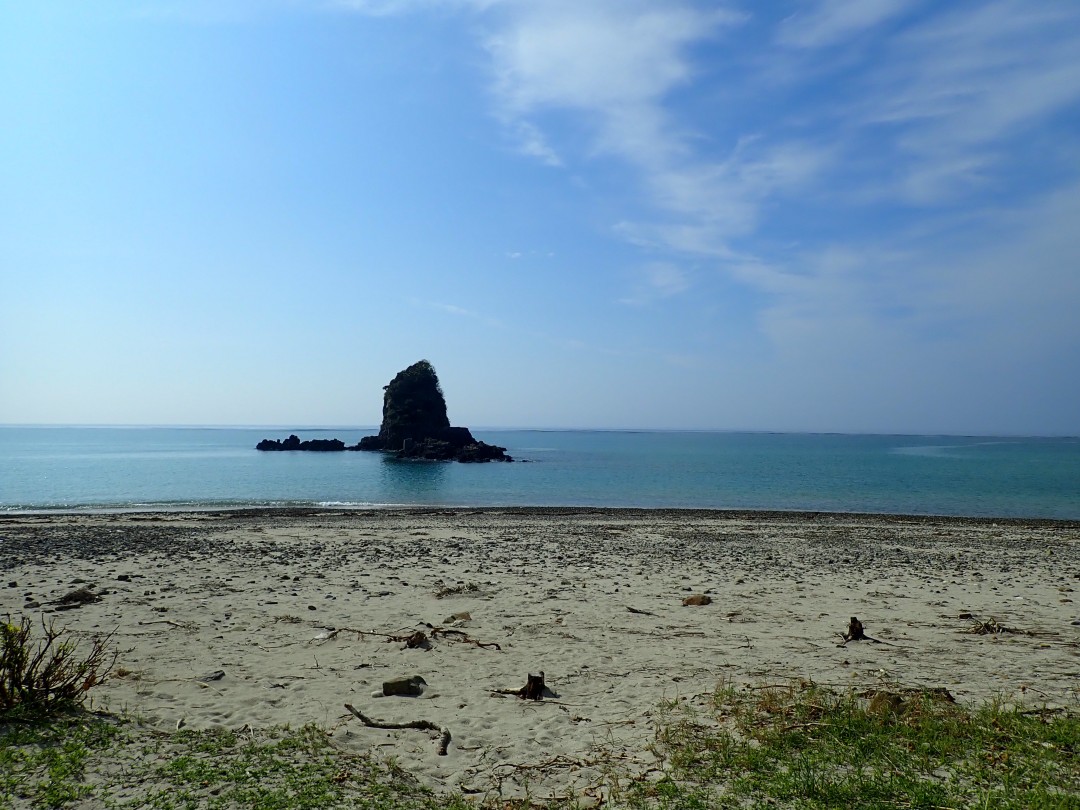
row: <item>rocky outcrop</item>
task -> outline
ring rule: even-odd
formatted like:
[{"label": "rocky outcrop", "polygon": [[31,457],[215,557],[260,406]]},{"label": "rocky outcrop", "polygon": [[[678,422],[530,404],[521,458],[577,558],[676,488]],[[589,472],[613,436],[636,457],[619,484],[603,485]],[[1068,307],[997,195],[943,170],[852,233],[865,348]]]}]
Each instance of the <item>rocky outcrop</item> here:
[{"label": "rocky outcrop", "polygon": [[430,438],[441,438],[450,427],[445,399],[433,366],[427,360],[421,360],[397,374],[384,389],[383,416],[378,438],[385,449],[401,449],[408,440],[420,442]]},{"label": "rocky outcrop", "polygon": [[394,452],[397,458],[431,460],[455,460],[463,462],[514,461],[503,448],[477,440],[466,427],[451,427],[447,414],[446,402],[434,368],[427,360],[421,360],[396,375],[384,389],[383,418],[378,436],[363,437],[356,445],[348,446],[338,439],[319,439],[303,441],[293,434],[284,440],[264,439],[255,448],[262,451],[333,451],[354,450]]},{"label": "rocky outcrop", "polygon": [[428,361],[423,359],[397,374],[384,389],[383,419],[378,436],[364,437],[355,448],[362,450],[393,451],[398,458],[433,460],[455,460],[463,462],[512,461],[502,448],[475,439],[467,428],[450,426],[444,395],[434,369]]},{"label": "rocky outcrop", "polygon": [[302,441],[295,435],[290,435],[286,440],[277,440],[265,439],[259,442],[255,449],[263,451],[314,451],[327,452],[342,451],[347,449],[343,441],[336,439],[317,439]]}]

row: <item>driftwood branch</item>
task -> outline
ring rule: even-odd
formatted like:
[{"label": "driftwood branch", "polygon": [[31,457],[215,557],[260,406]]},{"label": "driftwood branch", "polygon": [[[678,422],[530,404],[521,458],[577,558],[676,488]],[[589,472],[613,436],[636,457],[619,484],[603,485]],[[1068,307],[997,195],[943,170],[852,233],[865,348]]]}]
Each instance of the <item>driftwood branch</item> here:
[{"label": "driftwood branch", "polygon": [[534,674],[530,672],[527,676],[527,682],[522,688],[514,690],[510,689],[504,689],[492,690],[492,694],[505,695],[512,695],[524,699],[536,701],[544,700],[545,694],[550,696],[559,697],[546,688],[544,671]]},{"label": "driftwood branch", "polygon": [[1033,635],[1033,634],[1016,628],[1005,626],[992,617],[988,620],[984,621],[971,617],[975,620],[967,632],[978,635],[1001,634],[1012,634]]},{"label": "driftwood branch", "polygon": [[145,626],[159,624],[165,624],[177,628],[187,630],[194,630],[198,629],[198,625],[193,622],[183,622],[165,619],[167,620],[138,621],[139,626]]},{"label": "driftwood branch", "polygon": [[439,732],[437,754],[445,757],[451,738],[451,734],[448,728],[439,726],[426,720],[419,720],[402,723],[387,723],[374,720],[366,716],[350,704],[344,704],[345,708],[362,722],[365,726],[383,729],[414,729]]},{"label": "driftwood branch", "polygon": [[320,645],[336,638],[339,633],[354,633],[358,636],[374,636],[383,638],[388,642],[404,643],[406,649],[430,649],[430,641],[440,637],[453,641],[459,641],[472,644],[480,648],[488,649],[501,650],[501,646],[494,642],[485,643],[471,637],[463,631],[459,630],[433,626],[429,624],[425,624],[429,629],[430,635],[421,630],[408,634],[397,634],[360,630],[352,628],[338,628],[330,632],[323,638],[316,639]]},{"label": "driftwood branch", "polygon": [[472,644],[480,648],[501,650],[501,646],[498,643],[492,642],[485,643],[469,636],[464,632],[460,630],[438,627],[432,627],[431,632],[431,638],[452,636],[456,637],[460,637],[459,641]]},{"label": "driftwood branch", "polygon": [[896,645],[865,635],[863,623],[856,617],[851,617],[849,623],[847,632],[838,634],[843,640],[839,646],[844,646],[851,641],[868,641],[873,643],[884,644],[890,646],[896,646]]}]

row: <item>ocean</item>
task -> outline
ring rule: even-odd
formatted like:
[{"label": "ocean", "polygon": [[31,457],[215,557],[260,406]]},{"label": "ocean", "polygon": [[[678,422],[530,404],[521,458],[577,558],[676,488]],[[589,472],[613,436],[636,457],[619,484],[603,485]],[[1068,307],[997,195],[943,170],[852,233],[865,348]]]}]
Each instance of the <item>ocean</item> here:
[{"label": "ocean", "polygon": [[1080,519],[1080,438],[983,437],[643,431],[473,430],[478,439],[502,446],[520,463],[465,464],[400,461],[379,453],[258,452],[253,448],[261,438],[339,438],[351,445],[376,428],[299,430],[262,428],[0,427],[0,513],[31,511],[323,506],[362,507],[401,505],[458,506],[559,506],[781,510],[963,516]]}]

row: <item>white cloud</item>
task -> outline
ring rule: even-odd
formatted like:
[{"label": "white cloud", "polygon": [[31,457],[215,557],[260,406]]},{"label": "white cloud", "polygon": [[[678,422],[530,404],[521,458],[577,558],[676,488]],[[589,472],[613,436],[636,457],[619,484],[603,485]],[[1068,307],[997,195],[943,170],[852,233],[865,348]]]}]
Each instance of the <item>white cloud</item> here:
[{"label": "white cloud", "polygon": [[514,119],[504,116],[504,125],[510,132],[517,146],[518,151],[527,156],[535,158],[549,166],[558,168],[563,166],[563,161],[557,153],[549,144],[540,129],[529,121],[521,119]]},{"label": "white cloud", "polygon": [[879,25],[901,14],[916,5],[919,0],[843,0],[818,0],[806,4],[806,9],[787,18],[779,27],[777,40],[783,45],[801,48],[818,48],[835,44]]},{"label": "white cloud", "polygon": [[861,119],[864,126],[879,127],[905,161],[905,175],[897,189],[909,200],[920,204],[933,203],[936,196],[946,200],[980,187],[984,180],[1025,150],[1023,144],[1012,150],[1002,146],[1080,102],[1080,5],[1002,1],[962,8],[928,19],[900,35],[883,54],[880,66],[870,75],[870,85]]},{"label": "white cloud", "polygon": [[388,16],[421,11],[432,11],[483,10],[504,1],[502,0],[328,0],[328,4],[334,7],[374,16]]},{"label": "white cloud", "polygon": [[[724,37],[744,18],[679,0],[659,4],[637,0],[509,0],[486,8],[495,113],[523,151],[550,165],[575,166],[592,158],[616,159],[631,170],[642,196],[614,232],[655,255],[621,303],[640,305],[685,294],[693,280],[677,263],[686,256],[707,258],[765,298],[758,324],[779,352],[800,368],[835,355],[840,376],[843,358],[873,374],[882,356],[908,368],[933,367],[936,380],[949,381],[943,358],[971,359],[981,345],[1002,352],[1054,352],[1054,341],[1076,348],[1078,337],[1071,310],[1080,296],[1070,258],[1080,252],[1069,217],[1080,217],[1079,187],[1042,199],[1037,216],[995,220],[1008,196],[994,196],[1027,159],[1044,170],[1050,165],[1024,141],[1034,129],[1076,109],[1080,94],[1080,5],[1016,0],[938,5],[912,0],[819,0],[773,28],[759,51]],[[702,79],[702,52],[709,54],[711,117],[705,138],[682,114],[674,96]],[[805,208],[818,200],[835,207],[828,240],[809,232],[782,206],[793,199]],[[959,232],[960,210],[974,221],[995,223],[983,249]],[[746,67],[772,61],[788,66],[764,76]],[[1064,127],[1057,142],[1077,144],[1076,131]],[[743,54],[736,70],[723,60],[729,49]],[[873,52],[856,47],[869,32],[876,36]],[[878,210],[866,215],[851,203],[857,198]],[[824,61],[802,74],[798,68],[813,56]],[[1057,182],[1068,185],[1077,175],[1067,166]],[[757,117],[746,117],[738,99],[745,99]],[[575,137],[559,139],[569,119]],[[845,231],[844,216],[862,220]]]},{"label": "white cloud", "polygon": [[1073,257],[1080,254],[1080,232],[1070,224],[1080,221],[1080,181],[1049,194],[1026,210],[1002,213],[975,234],[961,238],[914,240],[898,235],[900,247],[836,245],[794,256],[784,264],[748,262],[731,266],[732,274],[772,296],[772,303],[761,312],[760,325],[777,349],[793,358],[826,357],[831,351],[848,358],[876,353],[891,364],[902,360],[938,366],[959,351],[972,358],[1036,358],[1080,351],[1080,323],[1075,316],[1075,305],[1080,299],[1080,279]]},{"label": "white cloud", "polygon": [[495,63],[500,101],[523,113],[549,106],[615,113],[626,105],[651,104],[689,76],[691,71],[683,52],[686,45],[712,36],[719,25],[732,19],[729,15],[703,12],[673,1],[662,6],[637,0],[594,0],[588,3],[552,0],[515,4],[507,25],[487,41]]},{"label": "white cloud", "polygon": [[584,156],[580,147],[574,157],[603,156],[622,160],[636,173],[648,204],[670,222],[622,222],[616,230],[639,244],[649,243],[681,252],[728,255],[730,238],[754,231],[762,203],[771,196],[796,189],[820,172],[830,159],[832,149],[790,139],[778,140],[758,135],[737,139],[722,157],[703,157],[669,103],[669,94],[697,78],[690,49],[707,42],[712,49],[725,47],[718,38],[728,29],[744,21],[743,16],[725,10],[703,10],[683,1],[659,5],[633,0],[600,0],[588,4],[564,2],[522,3],[504,8],[503,27],[488,40],[495,76],[494,84],[500,119],[526,133],[521,148],[551,164],[566,162],[567,156],[552,157],[555,150],[547,139],[540,141],[538,120],[547,115],[574,113],[592,137]]},{"label": "white cloud", "polygon": [[690,281],[686,271],[673,263],[665,262],[654,262],[640,269],[634,291],[631,295],[620,299],[620,303],[636,306],[647,304],[659,299],[676,296],[690,288]]},{"label": "white cloud", "polygon": [[714,37],[721,28],[736,21],[732,15],[717,11],[704,12],[677,1],[660,6],[640,0],[594,0],[588,3],[547,0],[543,2],[521,2],[502,8],[499,29],[486,40],[492,60],[495,99],[500,119],[524,135],[524,151],[537,152],[546,163],[550,145],[545,139],[540,150],[533,147],[539,133],[535,117],[569,112],[582,116],[592,134],[591,153],[617,156],[646,171],[664,168],[684,151],[663,107],[665,96],[692,78],[693,70],[685,52],[690,45]]}]

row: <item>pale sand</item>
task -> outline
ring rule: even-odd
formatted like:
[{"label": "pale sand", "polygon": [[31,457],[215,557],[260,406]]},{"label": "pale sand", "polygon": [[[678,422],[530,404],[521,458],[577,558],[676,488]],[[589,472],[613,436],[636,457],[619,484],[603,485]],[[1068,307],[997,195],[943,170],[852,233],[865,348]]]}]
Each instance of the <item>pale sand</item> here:
[{"label": "pale sand", "polygon": [[[423,783],[438,790],[519,793],[527,788],[536,797],[579,792],[599,781],[605,763],[640,773],[656,765],[649,751],[658,704],[708,694],[721,682],[757,685],[798,677],[842,688],[897,682],[905,686],[945,687],[964,704],[995,698],[1076,708],[1080,677],[1080,523],[657,511],[494,510],[6,516],[0,520],[0,613],[35,615],[84,582],[107,592],[98,603],[49,615],[78,633],[116,630],[120,666],[134,673],[93,690],[95,706],[126,711],[160,729],[319,724],[346,748],[393,757]],[[452,731],[448,756],[437,756],[434,733],[368,729],[343,709],[345,702],[382,721],[429,720]],[[439,637],[428,651],[347,630],[398,635],[445,626],[460,611],[473,617],[455,628],[492,647],[480,647],[459,636]],[[387,678],[415,674],[424,676],[429,688],[422,698],[372,697]],[[557,697],[534,703],[492,692],[523,687],[528,673],[541,670]],[[839,642],[850,616],[861,618],[867,633],[889,644]],[[1034,634],[976,635],[967,632],[978,617]],[[712,605],[684,608],[681,600],[692,593],[708,593]],[[436,591],[470,585],[480,590],[437,598]],[[203,684],[196,679],[218,669],[225,677]]]}]

